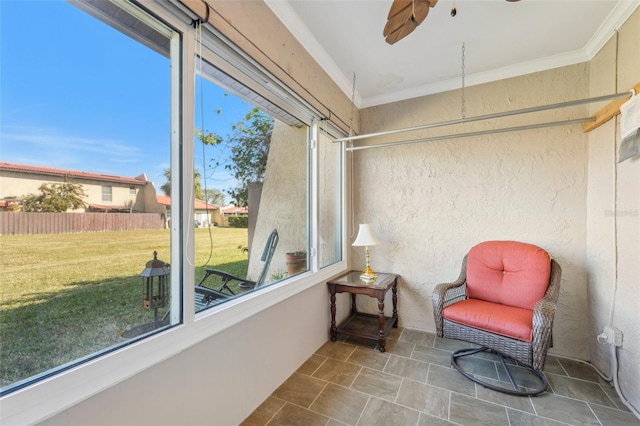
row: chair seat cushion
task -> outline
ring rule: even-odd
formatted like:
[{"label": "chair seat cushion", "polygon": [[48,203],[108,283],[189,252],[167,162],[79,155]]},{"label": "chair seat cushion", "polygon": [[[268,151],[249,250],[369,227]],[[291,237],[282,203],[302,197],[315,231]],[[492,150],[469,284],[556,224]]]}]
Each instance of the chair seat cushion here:
[{"label": "chair seat cushion", "polygon": [[533,338],[532,322],[533,318],[533,311],[528,309],[514,307],[476,299],[466,299],[444,308],[443,313],[443,317],[450,321],[493,333],[527,342],[531,342]]}]

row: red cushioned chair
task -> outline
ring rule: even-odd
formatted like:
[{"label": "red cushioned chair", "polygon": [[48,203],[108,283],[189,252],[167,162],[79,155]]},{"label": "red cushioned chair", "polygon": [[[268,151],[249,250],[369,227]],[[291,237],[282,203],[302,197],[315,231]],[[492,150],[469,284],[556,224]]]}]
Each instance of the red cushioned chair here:
[{"label": "red cushioned chair", "polygon": [[[552,328],[561,277],[561,268],[555,260],[551,259],[546,251],[534,245],[511,241],[487,241],[474,246],[463,260],[460,276],[456,282],[439,284],[434,288],[433,297],[434,317],[438,336],[470,342],[480,346],[469,349],[462,349],[452,353],[452,366],[466,377],[485,387],[513,395],[534,395],[544,392],[548,383],[542,373],[548,348],[552,345]],[[503,387],[488,382],[462,369],[457,359],[483,351],[488,351],[497,354],[507,374],[511,387]],[[511,358],[530,370],[538,380],[537,386],[526,388],[517,384],[505,361],[505,357]]]}]

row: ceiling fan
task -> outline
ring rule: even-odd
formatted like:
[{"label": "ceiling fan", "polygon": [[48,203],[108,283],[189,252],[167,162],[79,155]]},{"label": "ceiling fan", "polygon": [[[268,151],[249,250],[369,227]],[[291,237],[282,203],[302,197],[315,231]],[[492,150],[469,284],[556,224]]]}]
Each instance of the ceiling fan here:
[{"label": "ceiling fan", "polygon": [[[426,19],[430,8],[432,8],[437,4],[438,0],[394,0],[389,11],[387,21],[383,31],[383,35],[387,44],[393,44],[410,34],[419,25]],[[450,13],[455,17],[456,11],[455,6]],[[506,0],[510,2],[515,2],[520,0]]]}]

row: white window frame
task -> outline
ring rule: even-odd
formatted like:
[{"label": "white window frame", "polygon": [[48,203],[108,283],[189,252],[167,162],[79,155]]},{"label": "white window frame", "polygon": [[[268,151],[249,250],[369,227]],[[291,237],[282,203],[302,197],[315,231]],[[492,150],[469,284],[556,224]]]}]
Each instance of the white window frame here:
[{"label": "white window frame", "polygon": [[[282,301],[317,285],[324,285],[327,280],[347,269],[346,200],[346,181],[344,149],[342,155],[341,203],[343,207],[342,220],[342,260],[319,270],[317,257],[318,249],[318,162],[317,147],[312,145],[310,165],[310,249],[310,270],[291,279],[279,282],[199,314],[197,318],[194,313],[194,285],[182,285],[182,297],[172,297],[172,321],[183,322],[157,334],[118,349],[90,362],[72,368],[0,398],[1,411],[0,424],[32,424],[40,422],[165,360],[172,357],[222,331]],[[180,189],[192,187],[193,183],[194,111],[195,44],[190,20],[170,3],[141,0],[142,4],[157,17],[151,18],[139,8],[123,0],[111,0],[137,17],[171,33],[172,57],[178,49],[182,67],[172,67],[171,110],[171,171],[181,170],[180,185],[174,185],[171,204],[171,259],[180,259],[182,267],[172,267],[171,283],[194,283],[194,268],[185,267],[193,257],[194,220],[184,220],[182,206],[194,205],[192,192]],[[318,123],[307,109],[312,139],[318,140]],[[250,62],[254,62],[240,53],[227,50],[223,52]],[[278,87],[284,97],[296,95],[286,88]],[[179,303],[182,303],[182,319],[180,317]],[[192,245],[183,245],[183,241],[190,241]],[[166,26],[157,22],[164,21]]]}]

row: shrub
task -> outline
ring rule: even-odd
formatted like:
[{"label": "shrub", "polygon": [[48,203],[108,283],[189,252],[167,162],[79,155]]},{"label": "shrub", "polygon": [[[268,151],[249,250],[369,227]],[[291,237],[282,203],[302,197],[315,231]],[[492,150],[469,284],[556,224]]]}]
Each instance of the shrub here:
[{"label": "shrub", "polygon": [[248,228],[248,216],[230,216],[229,219],[229,225],[230,227],[239,228]]}]

